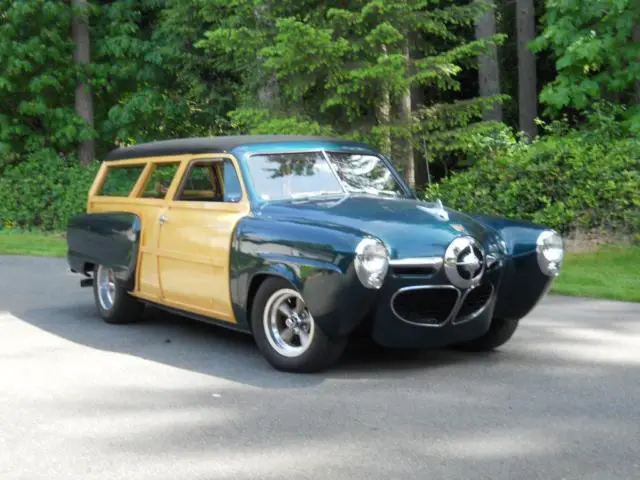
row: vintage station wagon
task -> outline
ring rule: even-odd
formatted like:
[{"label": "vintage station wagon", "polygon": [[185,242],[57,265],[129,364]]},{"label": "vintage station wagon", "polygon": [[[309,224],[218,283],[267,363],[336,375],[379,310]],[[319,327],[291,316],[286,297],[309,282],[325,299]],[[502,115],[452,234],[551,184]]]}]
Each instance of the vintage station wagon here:
[{"label": "vintage station wagon", "polygon": [[533,224],[478,214],[468,215],[416,197],[386,157],[367,145],[330,138],[291,136],[239,136],[169,140],[116,149],[102,164],[88,195],[87,213],[73,218],[68,227],[68,260],[71,270],[85,276],[80,285],[93,287],[97,312],[109,324],[137,321],[145,305],[152,305],[194,318],[250,333],[264,356],[277,370],[317,372],[338,360],[350,336],[356,333],[368,335],[381,346],[419,348],[448,346],[468,350],[491,350],[509,341],[521,320],[549,289],[563,261],[563,241],[555,231]]}]

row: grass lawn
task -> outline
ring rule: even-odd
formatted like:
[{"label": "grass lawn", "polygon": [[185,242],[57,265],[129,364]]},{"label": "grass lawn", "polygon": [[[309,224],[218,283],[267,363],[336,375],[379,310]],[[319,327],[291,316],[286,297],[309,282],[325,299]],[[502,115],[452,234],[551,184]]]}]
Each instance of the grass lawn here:
[{"label": "grass lawn", "polygon": [[49,234],[10,230],[0,230],[0,255],[19,255],[42,256],[50,256],[61,257],[66,255],[66,245],[65,238],[60,234]]},{"label": "grass lawn", "polygon": [[640,246],[604,246],[594,252],[576,253],[566,254],[564,263],[552,289],[552,293],[568,295],[584,296],[640,302]]}]

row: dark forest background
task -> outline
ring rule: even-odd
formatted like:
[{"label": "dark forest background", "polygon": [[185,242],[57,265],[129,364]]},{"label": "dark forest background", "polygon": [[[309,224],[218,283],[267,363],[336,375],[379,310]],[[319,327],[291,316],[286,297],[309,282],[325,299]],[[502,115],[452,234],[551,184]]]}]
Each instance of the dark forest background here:
[{"label": "dark forest background", "polygon": [[175,137],[254,133],[323,134],[362,140],[388,153],[410,184],[425,198],[439,197],[453,207],[534,220],[563,230],[638,234],[640,221],[640,2],[633,0],[211,0],[114,0],[110,1],[0,0],[0,227],[63,230],[70,216],[84,209],[86,193],[100,159],[113,147]]}]

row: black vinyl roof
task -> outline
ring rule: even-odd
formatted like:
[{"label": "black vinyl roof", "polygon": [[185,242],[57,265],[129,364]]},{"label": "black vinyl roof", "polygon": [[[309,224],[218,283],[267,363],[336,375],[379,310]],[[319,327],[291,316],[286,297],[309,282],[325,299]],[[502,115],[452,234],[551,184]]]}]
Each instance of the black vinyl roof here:
[{"label": "black vinyl roof", "polygon": [[210,153],[226,153],[234,148],[246,145],[275,143],[321,141],[338,142],[344,144],[361,145],[354,142],[328,137],[293,135],[239,135],[235,136],[203,137],[166,140],[140,144],[116,149],[108,153],[105,159],[107,161],[159,156],[165,156],[185,154]]}]

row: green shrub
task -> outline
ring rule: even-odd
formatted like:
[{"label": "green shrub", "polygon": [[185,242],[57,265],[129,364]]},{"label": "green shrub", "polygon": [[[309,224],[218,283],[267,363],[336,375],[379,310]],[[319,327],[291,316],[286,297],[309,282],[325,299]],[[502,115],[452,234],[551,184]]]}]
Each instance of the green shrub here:
[{"label": "green shrub", "polygon": [[46,230],[60,230],[65,229],[69,219],[74,215],[85,210],[88,191],[99,166],[95,164],[85,167],[80,165],[73,159],[65,159],[51,150],[43,150],[26,158],[20,163],[6,167],[2,172],[0,178],[0,227],[35,228]]},{"label": "green shrub", "polygon": [[640,231],[640,140],[632,138],[608,138],[568,131],[564,136],[558,134],[548,136],[531,144],[510,148],[495,156],[482,158],[470,168],[453,174],[426,192],[428,198],[439,197],[454,208],[468,212],[488,213],[526,220],[550,226],[565,233],[575,230],[604,230],[631,233]]}]

